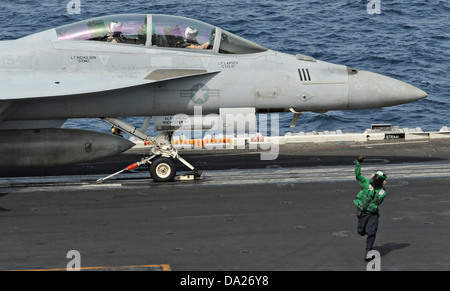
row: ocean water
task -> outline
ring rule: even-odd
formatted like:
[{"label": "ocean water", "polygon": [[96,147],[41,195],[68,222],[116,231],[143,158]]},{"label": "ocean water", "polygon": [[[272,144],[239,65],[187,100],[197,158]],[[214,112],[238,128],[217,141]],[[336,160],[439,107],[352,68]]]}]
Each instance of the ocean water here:
[{"label": "ocean water", "polygon": [[[107,0],[2,0],[0,4],[0,40],[14,39],[51,28],[90,18],[109,14],[138,13],[169,14],[194,18],[217,26],[274,50],[292,54],[302,53],[321,60],[376,72],[399,79],[420,88],[429,94],[428,98],[414,103],[379,109],[352,111],[334,111],[323,114],[304,113],[294,129],[289,128],[291,114],[280,114],[280,135],[288,132],[338,130],[349,132],[360,132],[376,123],[388,123],[404,128],[420,127],[425,131],[437,131],[443,126],[450,126],[450,33],[448,28],[450,17],[450,4],[448,0],[384,0],[372,1],[379,13],[370,14],[367,5],[371,0],[229,0],[225,1],[215,0],[133,0],[127,1]],[[106,131],[110,127],[100,120],[73,119],[67,122],[64,126]],[[78,4],[80,14],[68,14],[67,4],[72,1]],[[138,124],[141,119],[133,118],[128,121]]]}]

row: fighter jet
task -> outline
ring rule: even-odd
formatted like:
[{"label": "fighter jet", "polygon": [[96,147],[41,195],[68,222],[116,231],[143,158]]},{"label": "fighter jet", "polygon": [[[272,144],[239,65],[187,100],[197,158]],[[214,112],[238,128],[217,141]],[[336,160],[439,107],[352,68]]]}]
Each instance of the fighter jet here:
[{"label": "fighter jet", "polygon": [[[150,165],[150,174],[155,181],[171,181],[176,173],[174,159],[178,159],[195,172],[196,177],[202,175],[193,166],[179,156],[170,139],[170,132],[163,132],[156,137],[150,137],[145,132],[151,117],[181,114],[192,115],[196,107],[201,106],[202,114],[218,113],[222,110],[231,108],[236,111],[251,108],[256,113],[292,112],[294,125],[301,112],[324,112],[332,110],[355,110],[377,108],[402,104],[425,98],[427,93],[409,84],[380,74],[322,61],[302,54],[291,55],[275,51],[254,43],[215,26],[196,20],[178,16],[150,14],[126,14],[99,17],[62,26],[14,40],[0,42],[0,167],[48,166],[85,162],[117,154],[130,148],[134,144],[123,138],[108,134],[83,130],[58,128],[69,118],[99,118],[136,137],[152,144],[149,156],[124,170],[146,164]],[[139,129],[119,118],[133,116],[145,117],[143,127]]]}]

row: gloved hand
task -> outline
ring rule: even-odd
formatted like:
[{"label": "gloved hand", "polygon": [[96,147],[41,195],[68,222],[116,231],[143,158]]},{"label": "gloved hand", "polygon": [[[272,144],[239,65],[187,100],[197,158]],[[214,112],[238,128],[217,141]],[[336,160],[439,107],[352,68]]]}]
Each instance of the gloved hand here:
[{"label": "gloved hand", "polygon": [[366,156],[362,155],[358,158],[358,162],[361,163],[362,163],[365,158],[365,157]]},{"label": "gloved hand", "polygon": [[215,33],[210,35],[209,40],[208,40],[211,45],[214,43],[215,35]]}]

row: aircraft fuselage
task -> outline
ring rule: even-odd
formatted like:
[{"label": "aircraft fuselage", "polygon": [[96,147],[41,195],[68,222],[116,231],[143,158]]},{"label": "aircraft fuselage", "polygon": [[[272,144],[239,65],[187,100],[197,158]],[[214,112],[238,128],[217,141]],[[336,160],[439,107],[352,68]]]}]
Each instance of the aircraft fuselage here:
[{"label": "aircraft fuselage", "polygon": [[300,55],[294,56],[270,50],[249,54],[217,54],[211,51],[140,46],[90,41],[86,42],[56,39],[51,30],[22,39],[1,43],[0,84],[4,89],[1,98],[16,102],[15,108],[3,121],[84,118],[106,116],[146,116],[167,115],[181,113],[192,114],[195,106],[202,106],[203,113],[217,113],[220,108],[253,107],[259,112],[286,112],[291,108],[299,112],[307,111],[318,112],[338,110],[367,109],[402,104],[425,97],[426,93],[412,86],[397,80],[370,72],[357,70]]}]

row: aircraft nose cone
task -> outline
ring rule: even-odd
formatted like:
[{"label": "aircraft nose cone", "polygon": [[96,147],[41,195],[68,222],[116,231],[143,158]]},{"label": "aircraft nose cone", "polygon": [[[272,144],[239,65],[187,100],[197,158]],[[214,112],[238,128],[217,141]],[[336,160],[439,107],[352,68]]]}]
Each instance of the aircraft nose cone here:
[{"label": "aircraft nose cone", "polygon": [[367,71],[349,69],[349,103],[348,105],[349,109],[363,109],[376,108],[382,106],[391,106],[413,102],[427,97],[429,95],[420,89],[404,82],[379,74]]}]

